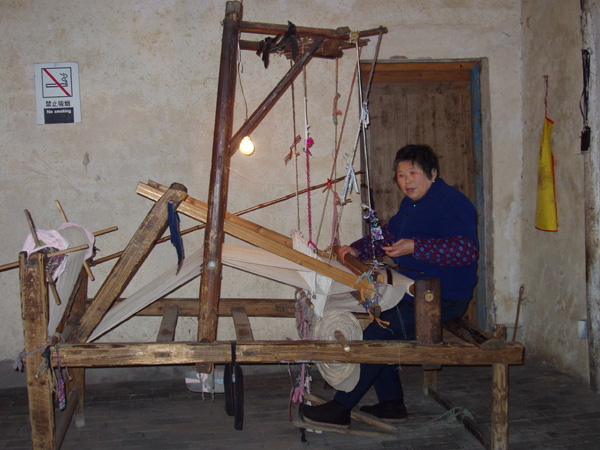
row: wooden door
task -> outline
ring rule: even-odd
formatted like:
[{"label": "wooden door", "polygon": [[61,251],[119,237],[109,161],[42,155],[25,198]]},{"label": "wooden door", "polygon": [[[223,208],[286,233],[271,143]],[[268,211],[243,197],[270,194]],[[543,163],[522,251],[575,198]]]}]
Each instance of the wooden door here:
[{"label": "wooden door", "polygon": [[[369,106],[370,122],[368,133],[370,183],[374,205],[380,220],[385,223],[396,213],[403,195],[395,184],[392,164],[397,150],[406,144],[429,144],[435,151],[440,161],[440,175],[448,184],[457,187],[475,203],[473,143],[471,128],[471,103],[469,69],[465,68],[462,74],[451,74],[453,79],[439,80],[440,74],[429,81],[426,76],[416,77],[409,71],[410,65],[404,64],[396,65],[394,74],[388,64],[384,64],[386,75],[378,75],[376,68],[369,95]],[[369,78],[363,71],[363,83]]]}]

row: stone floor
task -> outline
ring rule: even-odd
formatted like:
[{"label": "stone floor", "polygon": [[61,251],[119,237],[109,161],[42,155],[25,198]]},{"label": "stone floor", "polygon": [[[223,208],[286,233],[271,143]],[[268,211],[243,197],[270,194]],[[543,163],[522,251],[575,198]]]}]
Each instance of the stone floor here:
[{"label": "stone floor", "polygon": [[[307,431],[303,442],[301,431],[289,421],[289,399],[291,379],[287,366],[283,365],[278,370],[261,373],[255,370],[245,372],[244,430],[234,430],[234,419],[225,413],[223,394],[216,394],[214,401],[187,389],[183,379],[128,382],[89,385],[86,390],[85,427],[79,429],[72,423],[61,448],[78,450],[123,449],[303,449],[307,448],[362,449],[480,449],[482,445],[447,412],[432,399],[421,393],[421,368],[404,366],[401,370],[410,418],[389,435],[371,436],[324,432],[320,434]],[[585,384],[538,362],[528,361],[525,365],[510,367],[510,449],[600,449],[600,396],[591,392]],[[486,433],[490,432],[491,386],[491,367],[444,367],[438,376],[438,391],[455,405],[465,409],[456,412],[471,414]],[[31,449],[27,396],[25,388],[0,389],[0,449]],[[313,393],[329,399],[333,392],[326,388],[316,368],[311,368]],[[352,429],[373,432],[373,428],[365,427],[353,422]],[[371,390],[361,403],[371,403],[375,396]],[[290,410],[293,417],[297,415],[297,406]],[[296,375],[297,365],[289,369]]]}]

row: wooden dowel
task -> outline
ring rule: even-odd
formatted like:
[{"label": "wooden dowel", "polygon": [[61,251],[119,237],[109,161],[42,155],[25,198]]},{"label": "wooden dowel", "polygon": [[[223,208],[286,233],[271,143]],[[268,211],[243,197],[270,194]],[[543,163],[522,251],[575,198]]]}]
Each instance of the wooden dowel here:
[{"label": "wooden dowel", "polygon": [[520,311],[524,289],[524,285],[521,285],[520,287],[518,300],[516,316],[513,332],[512,340],[515,341],[517,336],[517,332],[519,320]]},{"label": "wooden dowel", "polygon": [[[57,251],[55,252],[49,253],[45,256],[49,257],[56,256],[73,252],[84,250],[88,248],[88,245],[85,244],[80,246]],[[19,267],[19,261],[10,263],[0,266],[0,272],[7,270],[13,269]]]},{"label": "wooden dowel", "polygon": [[[65,213],[59,201],[60,200],[55,200],[55,203],[63,220],[65,223],[69,222]],[[84,269],[85,269],[87,274],[91,281],[92,281],[96,280],[91,270],[89,263],[86,261],[83,262]]]},{"label": "wooden dowel", "polygon": [[351,351],[351,349],[346,338],[340,330],[335,330],[334,335],[336,339],[340,344],[345,352],[347,353]]},{"label": "wooden dowel", "polygon": [[10,263],[5,264],[0,266],[0,272],[1,272],[17,268],[19,267],[19,263],[17,260],[16,262]]},{"label": "wooden dowel", "polygon": [[119,230],[117,226],[113,226],[102,230],[97,231],[92,233],[95,237]]},{"label": "wooden dowel", "polygon": [[[26,209],[24,210],[29,227],[36,246],[36,247],[40,247],[40,241],[37,235],[37,232],[33,220],[29,211]],[[47,281],[50,286],[52,292],[57,305],[61,305],[61,301],[55,283],[50,274],[48,274]]]}]

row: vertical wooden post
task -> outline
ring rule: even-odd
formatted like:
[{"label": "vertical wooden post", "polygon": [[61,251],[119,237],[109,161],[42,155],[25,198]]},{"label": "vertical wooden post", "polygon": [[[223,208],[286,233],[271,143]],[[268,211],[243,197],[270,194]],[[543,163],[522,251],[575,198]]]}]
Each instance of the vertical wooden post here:
[{"label": "vertical wooden post", "polygon": [[[416,339],[417,343],[425,345],[432,345],[440,343],[442,339],[441,312],[441,295],[440,280],[436,278],[423,278],[415,280],[415,299],[414,297],[415,311]],[[437,385],[437,371],[440,367],[439,366],[423,365],[424,373],[423,388],[424,394],[428,394],[430,390],[436,391]]]},{"label": "vertical wooden post", "polygon": [[48,310],[48,293],[45,272],[45,256],[42,252],[33,254],[26,261],[26,255],[23,251],[19,256],[22,317],[24,330],[25,350],[28,355],[25,359],[26,366],[28,397],[31,427],[31,433],[33,449],[55,449],[55,422],[52,390],[47,373],[43,371],[37,376],[38,368],[42,362],[43,349],[47,342]]},{"label": "vertical wooden post", "polygon": [[[212,342],[216,339],[218,302],[221,286],[222,262],[221,258],[224,235],[224,220],[227,202],[230,155],[229,151],[232,132],[236,79],[236,67],[239,36],[239,28],[242,16],[242,6],[239,2],[227,1],[223,28],[222,45],[217,100],[208,204],[208,213],[204,240],[203,269],[200,290],[200,304],[198,334],[198,342]],[[197,365],[198,370],[206,372],[211,370],[210,365]]]},{"label": "vertical wooden post", "polygon": [[[508,449],[508,364],[492,364],[493,373],[492,388],[493,399],[492,400],[492,433],[491,446],[492,450],[497,450]],[[494,330],[495,337],[502,340],[506,340],[506,327],[503,325],[495,325]]]}]

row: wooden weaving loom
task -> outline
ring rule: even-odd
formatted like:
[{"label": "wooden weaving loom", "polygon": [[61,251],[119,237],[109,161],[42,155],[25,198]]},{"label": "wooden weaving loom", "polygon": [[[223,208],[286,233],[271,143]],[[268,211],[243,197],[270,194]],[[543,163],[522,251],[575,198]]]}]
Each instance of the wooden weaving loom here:
[{"label": "wooden weaving loom", "polygon": [[[34,449],[59,449],[73,416],[77,424],[82,425],[86,368],[194,364],[200,372],[216,364],[265,364],[288,362],[338,362],[422,365],[425,369],[424,390],[447,407],[452,407],[436,390],[437,369],[442,365],[492,365],[492,437],[486,437],[473,422],[464,421],[486,448],[503,449],[508,448],[508,365],[523,363],[523,345],[514,342],[502,343],[502,327],[498,328],[499,340],[460,321],[454,321],[450,328],[461,340],[442,341],[439,281],[434,279],[417,280],[415,284],[415,302],[417,329],[417,341],[345,341],[341,335],[340,341],[254,341],[248,316],[294,317],[294,301],[290,299],[220,299],[222,259],[221,252],[225,232],[344,283],[358,284],[366,293],[374,288],[364,280],[357,281],[357,277],[294,251],[287,237],[226,212],[228,161],[242,139],[256,127],[303,68],[313,56],[338,57],[347,44],[350,29],[327,30],[297,27],[298,36],[306,38],[310,45],[280,82],[237,133],[232,136],[232,127],[238,43],[240,49],[256,49],[254,44],[239,40],[240,32],[275,34],[285,32],[287,26],[243,22],[241,3],[228,1],[223,26],[223,35],[209,199],[205,204],[187,195],[185,187],[176,183],[168,189],[155,183],[139,184],[137,192],[155,203],[93,299],[88,301],[86,272],[82,269],[59,328],[67,343],[51,346],[51,361],[55,367],[59,357],[61,366],[68,369],[73,380],[67,380],[67,406],[61,421],[55,425],[55,412],[52,390],[46,377],[36,377],[35,369],[42,363],[42,352],[32,351],[47,345],[48,291],[44,253],[34,253],[28,258],[21,254],[19,260],[23,324],[24,328],[30,417]],[[170,202],[179,212],[206,224],[199,308],[197,299],[162,299],[137,314],[164,316],[156,343],[86,343],[91,334],[125,289],[167,227],[167,210]],[[199,323],[197,342],[173,342],[177,316],[198,316]],[[231,343],[216,341],[218,316],[233,316],[237,337],[234,353]],[[358,38],[387,32],[384,28],[358,33]]]}]

